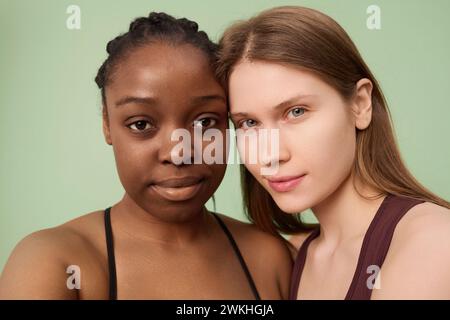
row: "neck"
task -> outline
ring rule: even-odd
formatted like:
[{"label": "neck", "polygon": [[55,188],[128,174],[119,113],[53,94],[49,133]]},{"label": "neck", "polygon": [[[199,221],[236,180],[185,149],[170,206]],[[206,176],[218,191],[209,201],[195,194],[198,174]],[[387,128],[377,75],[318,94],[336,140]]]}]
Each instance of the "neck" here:
[{"label": "neck", "polygon": [[[380,197],[380,193],[359,182],[358,188],[363,196],[356,191],[353,182],[354,177],[352,173],[334,193],[312,208],[313,212],[320,224],[320,234],[319,241],[327,244],[331,247],[337,247],[341,244],[349,240],[363,237],[367,230],[383,200],[384,196]],[[363,197],[373,197],[369,200]]]},{"label": "neck", "polygon": [[205,206],[196,214],[192,215],[190,219],[180,222],[165,221],[139,207],[126,193],[120,202],[113,206],[114,216],[113,221],[117,230],[124,233],[133,238],[144,241],[148,241],[158,243],[162,245],[174,245],[182,247],[199,240],[199,239],[210,235],[210,229],[211,218]]}]

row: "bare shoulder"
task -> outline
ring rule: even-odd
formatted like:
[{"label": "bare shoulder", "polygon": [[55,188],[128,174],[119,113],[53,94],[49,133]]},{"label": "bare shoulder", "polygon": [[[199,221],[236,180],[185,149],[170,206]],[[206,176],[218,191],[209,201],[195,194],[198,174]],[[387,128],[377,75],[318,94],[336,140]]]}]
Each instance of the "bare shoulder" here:
[{"label": "bare shoulder", "polygon": [[66,280],[68,276],[67,268],[72,265],[85,266],[99,260],[98,247],[93,233],[98,226],[98,212],[93,212],[58,226],[34,232],[25,237],[16,245],[5,266],[0,278],[0,299],[78,299],[76,291],[67,290]]},{"label": "bare shoulder", "polygon": [[419,204],[410,209],[405,216],[401,219],[396,228],[391,246],[406,246],[417,245],[421,243],[428,245],[433,244],[432,248],[439,247],[440,243],[444,244],[450,240],[450,209],[428,202]]},{"label": "bare shoulder", "polygon": [[432,226],[443,222],[450,221],[450,209],[446,208],[430,202],[425,202],[416,205],[410,209],[404,217],[399,224],[399,226],[402,224],[408,227],[412,227],[419,224],[423,223],[427,223],[427,225]]},{"label": "bare shoulder", "polygon": [[278,237],[263,231],[254,225],[250,223],[240,221],[224,215],[220,215],[220,216],[230,230],[242,249],[254,252],[259,257],[266,255],[273,255],[273,257],[284,257],[287,253],[289,256],[289,250],[286,242]]},{"label": "bare shoulder", "polygon": [[270,285],[269,279],[273,278],[277,293],[276,295],[265,295],[267,299],[274,299],[287,298],[292,267],[292,260],[287,241],[263,231],[254,225],[231,218],[221,214],[220,216],[227,226],[235,239],[256,281],[259,282],[259,287],[266,287]]},{"label": "bare shoulder", "polygon": [[31,234],[26,237],[18,244],[17,248],[21,248],[38,246],[44,251],[50,254],[52,253],[61,260],[66,257],[70,260],[75,256],[93,252],[103,249],[104,240],[103,211],[95,211],[78,217],[58,226],[38,231]]},{"label": "bare shoulder", "polygon": [[381,270],[381,289],[373,294],[373,298],[390,299],[402,298],[421,299],[450,299],[450,210],[432,203],[425,202],[410,209],[396,227],[389,251]]}]

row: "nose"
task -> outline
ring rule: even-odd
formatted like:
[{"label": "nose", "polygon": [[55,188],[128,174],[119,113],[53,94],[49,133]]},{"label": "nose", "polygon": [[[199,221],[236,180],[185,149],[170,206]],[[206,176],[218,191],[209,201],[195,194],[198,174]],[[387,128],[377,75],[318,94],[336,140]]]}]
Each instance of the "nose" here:
[{"label": "nose", "polygon": [[167,164],[172,164],[178,166],[194,163],[195,149],[194,151],[193,137],[191,136],[191,132],[185,129],[174,126],[170,126],[160,131],[160,143],[158,151],[158,159],[160,163]]}]

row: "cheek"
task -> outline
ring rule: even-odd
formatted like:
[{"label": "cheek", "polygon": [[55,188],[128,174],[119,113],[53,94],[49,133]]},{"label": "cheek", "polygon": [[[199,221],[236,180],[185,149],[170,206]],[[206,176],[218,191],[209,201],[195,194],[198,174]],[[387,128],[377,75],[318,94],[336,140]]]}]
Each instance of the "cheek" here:
[{"label": "cheek", "polygon": [[142,161],[139,161],[140,158],[136,152],[131,151],[133,148],[119,144],[114,144],[114,152],[117,170],[119,178],[125,190],[129,193],[133,193],[132,190],[139,189],[144,180],[142,179],[144,176],[143,172],[145,167]]},{"label": "cheek", "polygon": [[206,171],[206,169],[211,172],[211,175],[209,179],[209,190],[211,190],[211,194],[213,194],[219,186],[221,183],[224,177],[226,170],[226,164],[213,164],[215,165],[210,165],[203,171]]},{"label": "cheek", "polygon": [[119,132],[119,133],[112,128],[112,135],[114,131],[113,148],[117,171],[121,182],[126,191],[133,194],[133,190],[140,190],[146,183],[150,176],[149,168],[155,166],[152,162],[154,151],[150,141],[141,141],[131,138],[124,132]]},{"label": "cheek", "polygon": [[250,129],[244,132],[237,133],[237,147],[240,158],[243,163],[250,168],[249,171],[251,172],[257,167],[259,167],[260,155],[261,151],[262,140],[261,140],[257,130]]},{"label": "cheek", "polygon": [[247,140],[244,142],[238,138],[237,147],[239,156],[242,162],[253,177],[257,180],[259,184],[263,185],[265,188],[269,188],[266,184],[266,180],[262,178],[263,170],[264,166],[259,163],[259,157],[258,152],[259,154],[258,143],[260,142],[256,137]]},{"label": "cheek", "polygon": [[316,178],[318,183],[323,182],[326,186],[329,182],[335,184],[341,182],[350,172],[354,162],[356,142],[356,135],[354,126],[344,112],[340,113],[334,112],[328,116],[316,119],[321,123],[311,123],[311,131],[310,142],[307,148],[308,152],[305,153],[308,163],[311,167],[312,173]]},{"label": "cheek", "polygon": [[256,137],[244,137],[243,135],[237,137],[237,143],[238,155],[242,164],[244,164],[246,168],[251,174],[260,184],[265,185],[261,176],[262,172],[262,166],[259,162],[258,149],[257,145],[258,143]]},{"label": "cheek", "polygon": [[210,129],[206,131],[202,137],[196,139],[202,139],[201,148],[199,143],[194,143],[195,153],[201,153],[202,155],[203,162],[210,165],[215,164],[227,164],[227,159],[229,144],[229,137],[224,127],[220,129]]}]

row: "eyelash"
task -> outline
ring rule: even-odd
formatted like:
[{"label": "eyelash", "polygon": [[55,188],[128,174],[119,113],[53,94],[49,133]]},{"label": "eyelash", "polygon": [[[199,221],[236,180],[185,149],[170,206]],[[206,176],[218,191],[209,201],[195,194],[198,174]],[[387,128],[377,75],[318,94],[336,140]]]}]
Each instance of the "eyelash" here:
[{"label": "eyelash", "polygon": [[[211,127],[217,124],[218,120],[211,117],[204,117],[197,120],[194,120],[193,126],[195,127],[196,125],[196,123],[201,123],[201,121],[205,120],[209,120],[213,123],[206,127]],[[205,127],[201,127],[204,129],[205,129]]]},{"label": "eyelash", "polygon": [[[146,120],[139,120],[134,122],[127,126],[129,129],[136,133],[144,133],[155,128],[156,127]],[[197,123],[200,123],[205,120],[209,120],[210,124],[205,127],[202,126],[203,130],[204,129],[208,127],[211,127],[217,124],[218,120],[211,117],[205,117],[195,120],[194,119],[193,127],[195,127]],[[137,123],[138,125],[140,123],[145,123],[145,127],[141,130],[136,127]],[[147,124],[150,125],[150,128],[147,128]]]},{"label": "eyelash", "polygon": [[[154,128],[155,128],[149,121],[145,120],[138,120],[127,126],[130,129],[134,132],[141,133],[143,133]],[[135,125],[139,123],[145,123],[146,125],[144,129],[142,130],[138,129]],[[146,129],[147,125],[148,124],[152,127],[148,129]],[[137,128],[133,128],[134,125]]]},{"label": "eyelash", "polygon": [[303,110],[303,113],[300,115],[294,118],[297,118],[304,114],[306,111],[307,110],[303,107],[297,106],[292,108],[288,111],[287,115],[289,115],[292,111],[297,110]]},{"label": "eyelash", "polygon": [[254,121],[256,124],[256,121],[252,119],[245,119],[247,120],[243,120],[239,122],[238,122],[237,126],[238,128],[242,128],[245,130],[249,128],[243,128],[243,126],[247,121]]},{"label": "eyelash", "polygon": [[[297,106],[292,108],[287,112],[287,116],[288,115],[295,110],[302,110],[303,112],[302,114],[293,118],[298,118],[304,114],[307,111],[306,108]],[[243,128],[243,125],[248,121],[254,121],[256,124],[256,121],[252,119],[246,119],[237,123],[237,127],[240,128],[247,129],[249,128]]]}]

